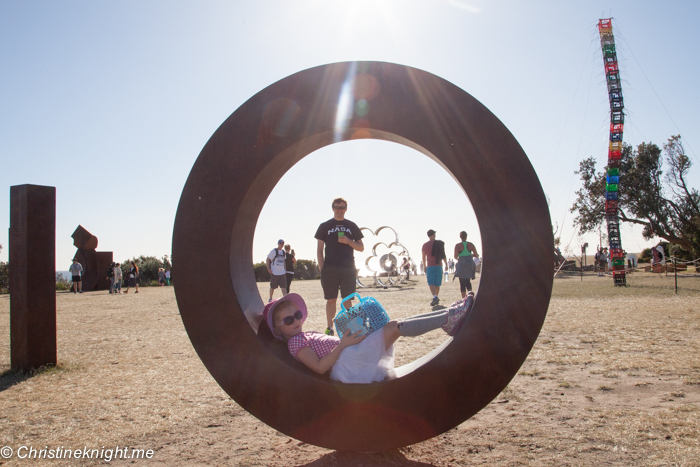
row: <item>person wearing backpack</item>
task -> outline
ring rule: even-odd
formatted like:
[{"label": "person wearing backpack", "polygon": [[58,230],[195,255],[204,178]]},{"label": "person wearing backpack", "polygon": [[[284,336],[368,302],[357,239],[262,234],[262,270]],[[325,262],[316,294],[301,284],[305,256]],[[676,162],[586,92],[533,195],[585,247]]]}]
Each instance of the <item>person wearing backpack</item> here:
[{"label": "person wearing backpack", "polygon": [[429,288],[433,297],[430,306],[435,306],[439,304],[439,295],[443,274],[443,263],[447,269],[447,261],[444,246],[444,242],[435,238],[436,233],[432,228],[426,232],[430,240],[424,244],[422,248],[422,258],[423,262],[426,266],[426,275]]},{"label": "person wearing backpack", "polygon": [[269,253],[266,260],[267,269],[270,274],[270,291],[269,302],[273,299],[274,290],[278,287],[280,287],[283,296],[287,295],[287,284],[285,263],[286,255],[284,248],[284,240],[280,239],[278,242],[278,247]]}]

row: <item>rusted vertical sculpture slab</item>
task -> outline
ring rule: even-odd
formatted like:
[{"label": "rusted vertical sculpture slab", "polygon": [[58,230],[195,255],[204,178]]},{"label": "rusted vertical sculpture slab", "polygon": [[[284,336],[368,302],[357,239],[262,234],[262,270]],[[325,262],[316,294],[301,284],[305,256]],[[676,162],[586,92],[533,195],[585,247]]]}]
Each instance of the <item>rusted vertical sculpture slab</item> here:
[{"label": "rusted vertical sculpture slab", "polygon": [[12,369],[25,370],[46,365],[55,365],[57,361],[56,332],[55,263],[55,231],[56,191],[55,187],[31,185],[11,186],[10,200],[9,275],[10,296],[11,362]]}]

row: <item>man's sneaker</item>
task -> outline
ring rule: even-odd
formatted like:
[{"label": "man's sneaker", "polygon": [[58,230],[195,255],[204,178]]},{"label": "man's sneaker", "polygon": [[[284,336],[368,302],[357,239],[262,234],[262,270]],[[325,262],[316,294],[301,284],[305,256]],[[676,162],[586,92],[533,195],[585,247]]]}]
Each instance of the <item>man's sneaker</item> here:
[{"label": "man's sneaker", "polygon": [[334,336],[334,332],[331,328],[327,328],[325,331],[325,334],[330,336]]},{"label": "man's sneaker", "polygon": [[430,306],[435,306],[439,304],[439,299],[438,297],[434,297],[430,304]]},{"label": "man's sneaker", "polygon": [[474,302],[474,292],[469,292],[464,298],[448,309],[448,316],[447,323],[442,326],[444,331],[448,333],[448,335],[453,336],[459,331],[469,315]]}]

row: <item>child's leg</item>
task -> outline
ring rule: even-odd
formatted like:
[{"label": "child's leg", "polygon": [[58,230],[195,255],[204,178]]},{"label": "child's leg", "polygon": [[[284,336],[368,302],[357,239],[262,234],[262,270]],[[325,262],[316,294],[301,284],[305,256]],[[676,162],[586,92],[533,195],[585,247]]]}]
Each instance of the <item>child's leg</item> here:
[{"label": "child's leg", "polygon": [[414,316],[397,323],[397,329],[401,336],[416,337],[438,328],[447,323],[448,309],[444,309],[435,312]]},{"label": "child's leg", "polygon": [[385,344],[385,348],[388,350],[398,338],[402,335],[399,330],[397,321],[392,320],[383,327],[384,336]]},{"label": "child's leg", "polygon": [[446,309],[440,309],[440,310],[428,312],[427,313],[411,316],[407,318],[402,319],[401,322],[403,322],[415,319],[421,319],[425,317],[438,315],[443,314],[448,310]]},{"label": "child's leg", "polygon": [[469,292],[468,297],[456,303],[450,308],[424,314],[411,317],[407,319],[397,323],[397,331],[401,336],[414,337],[424,334],[428,332],[442,327],[450,335],[454,335],[459,329],[463,322],[463,318],[467,316],[473,302],[473,292]]},{"label": "child's leg", "polygon": [[[408,336],[412,337],[417,336],[441,326],[447,322],[447,309],[436,311],[410,317],[399,322],[392,320],[383,327],[384,331],[385,345],[387,350],[400,336]],[[423,323],[419,326],[408,326],[408,332],[418,332],[417,334],[406,334],[406,323],[415,320]],[[435,323],[426,323],[421,320],[435,316],[439,318],[436,321],[438,327],[431,327]],[[420,333],[420,328],[430,328]]]}]

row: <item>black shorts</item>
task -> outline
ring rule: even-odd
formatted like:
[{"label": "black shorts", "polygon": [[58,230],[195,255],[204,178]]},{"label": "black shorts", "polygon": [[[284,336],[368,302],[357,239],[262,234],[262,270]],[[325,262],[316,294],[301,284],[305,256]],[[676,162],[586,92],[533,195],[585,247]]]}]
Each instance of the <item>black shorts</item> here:
[{"label": "black shorts", "polygon": [[79,276],[73,275],[72,278],[72,282],[81,282],[81,276],[77,275]]},{"label": "black shorts", "polygon": [[348,267],[325,266],[321,272],[321,283],[325,299],[330,300],[337,299],[339,289],[341,293],[341,298],[344,298],[356,291],[356,280],[357,274],[354,266]]}]

